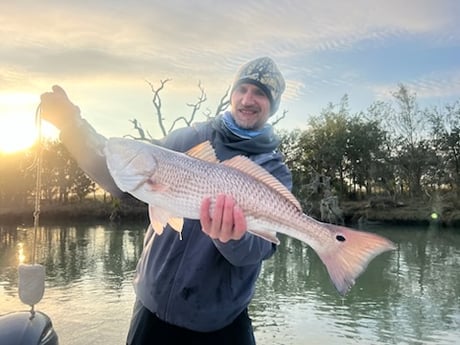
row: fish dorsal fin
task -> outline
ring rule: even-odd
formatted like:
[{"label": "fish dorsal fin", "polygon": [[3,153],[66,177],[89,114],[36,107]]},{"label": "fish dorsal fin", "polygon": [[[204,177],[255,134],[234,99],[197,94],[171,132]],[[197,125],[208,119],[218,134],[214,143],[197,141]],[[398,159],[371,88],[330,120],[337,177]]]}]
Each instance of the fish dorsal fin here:
[{"label": "fish dorsal fin", "polygon": [[238,170],[251,176],[255,178],[260,182],[275,190],[275,191],[279,193],[295,206],[298,210],[302,210],[299,202],[296,198],[282,183],[263,168],[246,157],[244,156],[236,156],[232,158],[221,163],[227,166]]},{"label": "fish dorsal fin", "polygon": [[205,141],[193,147],[187,151],[186,152],[187,155],[204,161],[215,163],[219,163],[219,161],[217,157],[214,149],[209,141]]}]

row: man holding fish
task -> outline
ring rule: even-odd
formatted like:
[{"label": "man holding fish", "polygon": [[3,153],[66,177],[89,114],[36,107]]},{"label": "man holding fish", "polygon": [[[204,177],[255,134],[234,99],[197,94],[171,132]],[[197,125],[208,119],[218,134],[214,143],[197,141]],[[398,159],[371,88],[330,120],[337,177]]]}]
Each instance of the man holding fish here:
[{"label": "man holding fish", "polygon": [[41,115],[61,130],[61,139],[84,171],[104,188],[116,196],[122,196],[126,192],[149,204],[150,225],[145,236],[143,253],[138,264],[134,284],[137,298],[126,344],[255,344],[251,322],[247,311],[263,261],[274,254],[278,242],[276,232],[284,233],[305,242],[313,248],[326,266],[332,281],[340,293],[344,294],[354,283],[355,279],[375,256],[394,247],[391,242],[379,236],[319,222],[303,214],[299,203],[290,192],[292,185],[291,175],[278,151],[279,141],[267,121],[278,109],[285,86],[284,78],[272,59],[265,57],[247,62],[238,70],[231,91],[231,109],[207,122],[176,130],[153,145],[123,138],[106,139],[95,131],[80,115],[79,109],[70,101],[62,88],[54,85],[53,92],[42,94]]},{"label": "man holding fish", "polygon": [[[270,242],[247,232],[244,214],[232,197],[220,194],[210,215],[211,200],[205,197],[201,205],[201,221],[185,219],[181,238],[168,225],[160,236],[150,226],[145,236],[144,247],[134,282],[137,297],[127,343],[134,344],[255,344],[251,323],[247,310],[263,260],[269,258],[275,251],[276,246]],[[159,144],[169,149],[184,152],[204,141],[209,140],[216,151],[217,158],[223,161],[237,155],[246,155],[257,162],[290,189],[292,184],[290,173],[283,163],[281,154],[277,152],[279,141],[267,121],[277,110],[286,84],[274,61],[264,57],[249,62],[241,67],[236,76],[231,93],[231,110],[206,123],[177,130],[161,140]],[[43,118],[61,130],[61,139],[84,171],[104,188],[117,197],[123,194],[115,184],[106,166],[104,151],[106,139],[95,131],[80,115],[79,108],[71,102],[62,88],[54,85],[53,92],[44,93],[41,97],[41,110]]]}]

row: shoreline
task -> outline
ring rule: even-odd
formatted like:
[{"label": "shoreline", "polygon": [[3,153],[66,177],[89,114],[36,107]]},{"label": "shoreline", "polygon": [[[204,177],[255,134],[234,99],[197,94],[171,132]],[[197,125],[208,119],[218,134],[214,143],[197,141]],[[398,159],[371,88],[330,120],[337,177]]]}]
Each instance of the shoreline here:
[{"label": "shoreline", "polygon": [[[446,206],[442,209],[436,210],[432,207],[423,203],[415,204],[400,204],[396,205],[382,204],[371,205],[366,201],[346,201],[341,204],[344,222],[348,225],[379,222],[392,224],[429,224],[436,223],[443,227],[460,227],[460,210],[455,208]],[[120,223],[139,221],[148,223],[148,206],[139,202],[105,202],[94,200],[86,200],[81,202],[62,204],[50,204],[42,205],[39,216],[40,224],[52,224],[66,222],[110,221]],[[34,209],[31,205],[19,207],[0,207],[0,224],[11,225],[17,224],[24,225],[34,225]]]}]

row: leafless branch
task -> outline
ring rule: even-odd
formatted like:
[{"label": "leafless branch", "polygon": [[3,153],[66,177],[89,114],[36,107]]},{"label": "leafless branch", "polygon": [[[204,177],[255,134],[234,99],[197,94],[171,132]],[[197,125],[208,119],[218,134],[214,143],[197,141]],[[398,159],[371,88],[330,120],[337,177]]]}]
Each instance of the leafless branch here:
[{"label": "leafless branch", "polygon": [[146,82],[150,85],[151,90],[153,94],[152,102],[156,111],[157,119],[157,121],[159,125],[162,132],[163,136],[166,136],[168,133],[165,128],[164,121],[165,120],[162,114],[161,109],[162,105],[161,98],[159,94],[160,92],[164,87],[167,82],[172,81],[169,78],[164,80],[160,80],[160,86],[157,88],[154,87],[152,83],[147,80]]},{"label": "leafless branch", "polygon": [[187,119],[185,116],[181,116],[175,119],[168,131],[168,133],[172,131],[175,127],[175,125],[180,121],[184,121],[187,126],[191,126],[195,118],[197,112],[200,108],[203,103],[206,102],[207,98],[205,91],[201,83],[201,81],[199,81],[198,86],[200,90],[200,95],[198,98],[197,102],[193,104],[191,103],[187,103],[187,106],[191,107],[192,111],[189,117]]},{"label": "leafless branch", "polygon": [[283,110],[283,111],[282,115],[276,116],[276,118],[270,123],[274,126],[280,122],[281,120],[285,118],[287,113],[288,113],[288,110]]},{"label": "leafless branch", "polygon": [[[138,137],[131,135],[125,135],[125,137],[128,137],[137,140],[142,140],[151,142],[153,138],[152,137],[150,133],[147,131],[146,133],[142,126],[140,122],[136,119],[131,119],[133,120],[129,120],[133,125],[134,129],[137,130],[137,131],[139,135]],[[147,132],[147,136],[146,134]]]},{"label": "leafless branch", "polygon": [[[189,116],[180,116],[174,119],[171,125],[168,129],[166,128],[165,119],[162,113],[162,101],[160,95],[161,91],[165,88],[166,83],[173,80],[169,78],[164,80],[160,80],[160,87],[155,87],[150,81],[146,80],[153,94],[152,101],[155,110],[157,122],[164,137],[165,136],[175,129],[176,125],[183,120],[186,126],[191,126],[195,120],[196,117],[203,104],[207,101],[207,96],[204,88],[200,80],[198,83],[200,93],[198,100],[194,103],[187,103],[186,105],[192,108],[191,112]],[[214,114],[208,107],[203,113],[207,120],[217,116],[229,106],[230,102],[229,94],[230,92],[230,87],[228,87],[224,95],[222,96]],[[130,120],[138,134],[138,136],[130,135],[125,135],[128,137],[139,140],[153,141],[154,140],[150,133],[144,130],[141,124],[136,118],[132,120]]]},{"label": "leafless branch", "polygon": [[220,101],[216,109],[214,116],[215,117],[225,110],[230,104],[230,99],[229,95],[230,91],[230,86],[229,86],[224,94],[220,100]]},{"label": "leafless branch", "polygon": [[229,91],[230,93],[230,86],[229,86],[226,91],[224,95],[221,98],[214,113],[213,112],[210,108],[207,108],[203,113],[204,117],[205,116],[206,120],[209,120],[216,117],[220,114],[225,110],[227,109],[230,104]]}]

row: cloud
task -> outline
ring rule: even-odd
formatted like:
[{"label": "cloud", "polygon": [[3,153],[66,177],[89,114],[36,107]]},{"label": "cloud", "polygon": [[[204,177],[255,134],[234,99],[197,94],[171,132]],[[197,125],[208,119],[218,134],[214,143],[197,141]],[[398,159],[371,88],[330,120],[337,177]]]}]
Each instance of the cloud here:
[{"label": "cloud", "polygon": [[460,69],[455,71],[447,71],[425,75],[418,79],[408,83],[409,88],[413,90],[417,95],[418,98],[427,99],[437,99],[459,97],[460,93]]},{"label": "cloud", "polygon": [[[157,0],[128,1],[116,0],[94,1],[54,1],[17,0],[0,4],[1,17],[0,22],[0,90],[38,88],[58,81],[73,85],[85,83],[103,89],[128,89],[130,85],[143,83],[143,78],[155,82],[161,79],[172,78],[167,90],[178,92],[183,98],[187,90],[194,98],[197,92],[197,81],[201,80],[210,98],[220,97],[231,82],[237,67],[251,58],[263,55],[273,56],[287,79],[286,101],[302,103],[304,99],[324,98],[360,88],[370,90],[375,97],[380,97],[386,90],[396,88],[387,80],[377,80],[375,75],[362,75],[361,66],[343,60],[349,53],[376,47],[384,50],[396,40],[420,39],[428,47],[459,45],[460,37],[457,15],[460,11],[460,3],[456,0],[443,1],[433,0],[394,0],[378,1],[356,0],[351,2],[326,0],[262,0],[250,2],[241,0],[225,1],[205,0],[198,1],[182,0],[161,1]],[[446,69],[443,73],[431,71],[408,78],[420,96],[458,94],[458,75]]]},{"label": "cloud", "polygon": [[362,0],[353,2],[353,6],[340,1],[261,1],[250,3],[241,1],[221,2],[216,6],[214,1],[191,2],[184,0],[165,1],[139,1],[131,2],[115,1],[83,2],[75,3],[47,1],[46,5],[33,1],[18,1],[1,7],[4,16],[2,33],[3,53],[8,49],[10,58],[22,51],[25,59],[31,59],[45,51],[67,51],[66,57],[76,54],[72,61],[86,57],[81,53],[88,51],[87,59],[91,59],[97,50],[100,57],[102,49],[107,59],[111,54],[116,63],[125,58],[128,66],[138,62],[143,65],[150,60],[154,63],[168,61],[180,70],[179,61],[183,61],[183,68],[199,70],[203,67],[217,68],[221,66],[212,59],[235,59],[240,63],[256,54],[263,54],[289,57],[316,51],[351,49],[354,43],[363,39],[382,40],[389,36],[404,32],[420,33],[435,30],[451,23],[453,14],[444,12],[438,1],[423,1],[424,6],[420,5],[420,1],[387,1],[377,4]]},{"label": "cloud", "polygon": [[[409,90],[411,92],[415,93],[418,100],[423,101],[436,101],[433,103],[437,104],[439,100],[458,100],[460,93],[460,69],[453,71],[447,71],[435,72],[424,75],[416,79],[407,81],[403,83]],[[398,85],[380,84],[378,85],[370,86],[375,96],[375,98],[384,101],[392,99],[392,93],[398,90]]]}]

